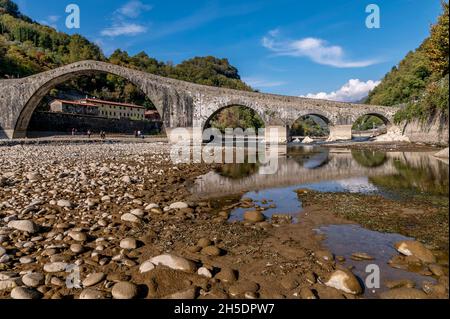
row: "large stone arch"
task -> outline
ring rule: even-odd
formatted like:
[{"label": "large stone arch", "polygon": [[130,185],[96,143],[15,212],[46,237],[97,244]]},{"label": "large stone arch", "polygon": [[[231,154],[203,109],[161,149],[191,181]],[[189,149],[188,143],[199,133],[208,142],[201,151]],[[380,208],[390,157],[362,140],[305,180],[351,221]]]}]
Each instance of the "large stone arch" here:
[{"label": "large stone arch", "polygon": [[334,121],[332,114],[319,110],[310,109],[306,109],[296,113],[295,117],[289,122],[289,126],[291,126],[299,119],[306,116],[316,116],[323,120],[328,126],[334,126],[336,123]]},{"label": "large stone arch", "polygon": [[14,112],[18,118],[12,119],[12,138],[19,138],[25,136],[32,115],[38,105],[44,96],[53,88],[58,85],[80,76],[105,73],[115,75],[123,78],[133,84],[142,91],[155,106],[160,114],[165,127],[170,127],[174,125],[188,125],[193,121],[185,118],[181,123],[173,123],[177,118],[176,114],[173,112],[174,106],[186,106],[189,102],[189,98],[177,92],[173,87],[167,86],[163,83],[159,83],[158,79],[149,78],[147,73],[142,72],[111,64],[94,61],[85,61],[69,65],[23,79],[18,88],[22,93],[20,100],[23,103],[16,103]]}]

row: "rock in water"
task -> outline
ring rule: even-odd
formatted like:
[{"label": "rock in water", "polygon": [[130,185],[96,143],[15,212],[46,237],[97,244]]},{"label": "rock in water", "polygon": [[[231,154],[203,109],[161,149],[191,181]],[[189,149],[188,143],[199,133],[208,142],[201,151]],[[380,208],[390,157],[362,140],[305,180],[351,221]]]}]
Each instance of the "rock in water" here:
[{"label": "rock in water", "polygon": [[114,299],[132,299],[138,296],[138,289],[136,285],[132,283],[128,282],[120,282],[116,284],[115,284],[112,289],[112,295]]},{"label": "rock in water", "polygon": [[248,211],[244,213],[244,218],[246,221],[253,222],[261,222],[265,220],[265,216],[259,211]]},{"label": "rock in water", "polygon": [[422,262],[429,263],[435,263],[436,259],[432,252],[428,249],[421,243],[416,241],[400,241],[395,244],[395,249],[396,247],[397,251],[404,255],[409,256],[413,256],[419,258]]},{"label": "rock in water", "polygon": [[342,291],[346,293],[357,295],[362,293],[362,288],[357,278],[351,272],[347,270],[342,270],[340,269],[333,272],[329,278],[325,283],[326,286],[334,288]]},{"label": "rock in water", "polygon": [[157,256],[151,259],[150,260],[151,263],[155,265],[160,265],[168,267],[175,270],[179,270],[192,273],[196,271],[197,269],[195,263],[184,258],[168,254],[162,254],[164,255]]}]

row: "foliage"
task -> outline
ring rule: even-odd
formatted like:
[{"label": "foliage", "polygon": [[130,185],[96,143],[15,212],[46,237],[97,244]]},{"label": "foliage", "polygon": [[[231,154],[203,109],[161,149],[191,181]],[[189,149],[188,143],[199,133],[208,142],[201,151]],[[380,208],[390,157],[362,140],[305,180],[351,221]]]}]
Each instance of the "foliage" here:
[{"label": "foliage", "polygon": [[212,117],[209,122],[210,127],[218,128],[221,132],[225,132],[225,128],[241,128],[244,130],[249,128],[253,128],[257,132],[258,129],[264,127],[264,123],[261,118],[257,115],[255,111],[249,108],[240,106],[233,106],[221,110]]},{"label": "foliage", "polygon": [[436,24],[431,26],[430,37],[424,40],[418,49],[410,53],[395,67],[386,75],[380,85],[375,88],[370,94],[367,102],[371,104],[388,105],[398,105],[403,104],[407,106],[399,110],[395,117],[396,123],[406,120],[418,119],[425,120],[437,114],[448,118],[448,109],[449,105],[448,94],[449,32],[449,5],[447,1],[442,1],[442,7],[443,11]]},{"label": "foliage", "polygon": [[376,116],[371,115],[367,115],[359,118],[355,122],[352,128],[353,130],[360,131],[365,131],[380,127],[380,126],[384,125],[384,124],[383,120]]},{"label": "foliage", "polygon": [[301,118],[294,122],[294,123],[290,129],[290,135],[295,136],[302,136],[321,137],[329,135],[329,129],[325,123],[319,123],[320,120],[315,117],[310,116],[306,116]]}]

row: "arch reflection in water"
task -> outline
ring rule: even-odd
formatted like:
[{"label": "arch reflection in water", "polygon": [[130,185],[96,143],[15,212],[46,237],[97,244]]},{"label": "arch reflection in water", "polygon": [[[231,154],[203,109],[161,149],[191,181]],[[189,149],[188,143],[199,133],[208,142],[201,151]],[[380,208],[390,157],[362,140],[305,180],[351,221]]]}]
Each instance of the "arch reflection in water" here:
[{"label": "arch reflection in water", "polygon": [[[236,169],[237,174],[226,177],[217,172],[211,172],[199,178],[196,182],[192,190],[195,194],[217,197],[247,192],[243,197],[250,197],[257,201],[270,200],[278,207],[266,210],[268,217],[273,213],[286,213],[296,215],[301,211],[301,205],[294,190],[301,188],[307,188],[323,192],[375,193],[391,198],[397,198],[406,189],[410,192],[422,192],[426,191],[437,195],[448,193],[448,166],[435,158],[430,153],[410,152],[380,152],[354,151],[343,149],[326,149],[309,147],[305,149],[299,148],[288,151],[288,155],[279,159],[279,165],[277,173],[272,175],[260,175],[257,168]],[[243,211],[235,211],[239,216]]]}]

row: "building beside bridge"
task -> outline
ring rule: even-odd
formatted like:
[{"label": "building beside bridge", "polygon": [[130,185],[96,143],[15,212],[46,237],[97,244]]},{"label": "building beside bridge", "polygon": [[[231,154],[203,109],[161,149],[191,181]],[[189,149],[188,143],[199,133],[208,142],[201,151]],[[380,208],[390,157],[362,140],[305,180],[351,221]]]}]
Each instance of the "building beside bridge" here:
[{"label": "building beside bridge", "polygon": [[98,99],[86,98],[85,99],[75,100],[73,101],[56,99],[50,103],[50,108],[51,112],[76,114],[101,117],[111,119],[126,119],[142,121],[146,119],[144,107],[133,104],[108,101]]}]

